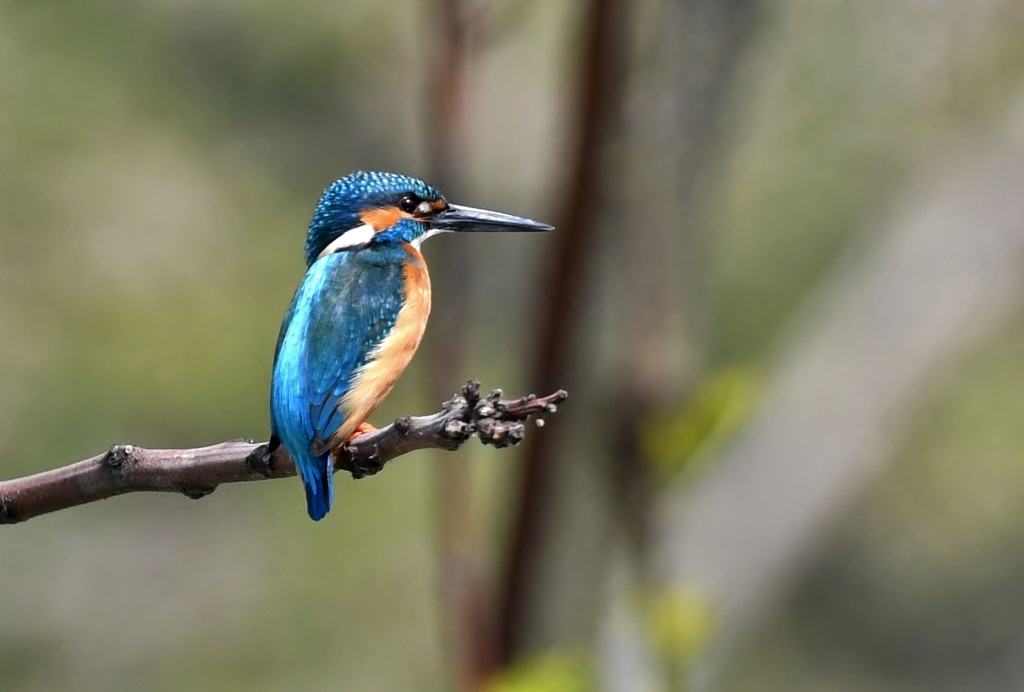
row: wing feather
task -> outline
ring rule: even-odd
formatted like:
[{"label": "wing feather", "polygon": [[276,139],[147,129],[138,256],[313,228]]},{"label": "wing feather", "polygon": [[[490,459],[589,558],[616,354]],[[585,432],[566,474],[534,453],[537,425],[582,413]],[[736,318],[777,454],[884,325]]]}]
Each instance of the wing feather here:
[{"label": "wing feather", "polygon": [[[345,422],[346,412],[339,409],[339,403],[350,388],[353,376],[391,329],[404,302],[404,284],[402,264],[394,262],[369,262],[352,253],[339,253],[325,257],[311,267],[297,293],[282,329],[275,361],[275,381],[282,377],[291,381],[283,384],[282,396],[297,397],[296,405],[287,407],[292,414],[298,416],[303,435],[314,456],[320,456],[328,450],[331,437]],[[276,420],[275,428],[285,421]]]}]

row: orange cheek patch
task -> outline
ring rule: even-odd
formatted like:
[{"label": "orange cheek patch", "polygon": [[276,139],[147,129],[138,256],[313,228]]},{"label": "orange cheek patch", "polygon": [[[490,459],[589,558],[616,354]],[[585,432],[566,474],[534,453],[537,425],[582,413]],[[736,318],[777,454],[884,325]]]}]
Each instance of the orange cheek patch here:
[{"label": "orange cheek patch", "polygon": [[391,228],[403,218],[411,218],[411,215],[404,212],[393,206],[378,208],[365,211],[360,214],[360,218],[364,223],[369,225],[378,233]]}]

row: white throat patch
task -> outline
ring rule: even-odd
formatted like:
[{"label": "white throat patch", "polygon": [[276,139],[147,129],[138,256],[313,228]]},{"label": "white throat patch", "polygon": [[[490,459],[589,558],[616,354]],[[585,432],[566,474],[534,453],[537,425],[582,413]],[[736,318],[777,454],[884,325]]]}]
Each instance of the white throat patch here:
[{"label": "white throat patch", "polygon": [[419,250],[423,241],[431,237],[442,233],[451,232],[446,229],[431,228],[427,232],[412,240],[410,244],[415,248]]},{"label": "white throat patch", "polygon": [[368,224],[364,224],[345,232],[329,244],[324,249],[317,257],[320,258],[340,250],[353,247],[363,246],[369,243],[373,238],[375,234],[374,228]]}]

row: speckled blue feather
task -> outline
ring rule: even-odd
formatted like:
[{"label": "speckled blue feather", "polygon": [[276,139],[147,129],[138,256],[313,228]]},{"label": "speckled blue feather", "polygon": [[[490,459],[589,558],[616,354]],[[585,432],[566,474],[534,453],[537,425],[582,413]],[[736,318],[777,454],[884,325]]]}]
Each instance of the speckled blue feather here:
[{"label": "speckled blue feather", "polygon": [[282,326],[274,368],[271,395],[271,421],[273,434],[280,439],[295,461],[305,486],[308,513],[315,520],[321,519],[331,507],[333,493],[332,466],[329,450],[316,454],[344,422],[345,415],[337,406],[353,383],[353,377],[375,348],[392,328],[404,302],[403,261],[407,254],[399,246],[387,244],[352,252],[330,254],[314,262],[296,293]]}]

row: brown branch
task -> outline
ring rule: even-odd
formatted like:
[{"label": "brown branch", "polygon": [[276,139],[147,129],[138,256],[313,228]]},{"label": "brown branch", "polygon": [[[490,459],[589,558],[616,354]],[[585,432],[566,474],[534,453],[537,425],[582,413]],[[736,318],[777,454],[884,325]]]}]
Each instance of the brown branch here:
[{"label": "brown branch", "polygon": [[[294,464],[282,446],[268,454],[268,445],[238,440],[201,448],[178,450],[159,450],[119,444],[102,454],[64,467],[17,479],[0,481],[0,524],[18,523],[37,516],[131,492],[175,492],[196,499],[210,495],[220,484],[295,476]],[[557,411],[557,405],[568,397],[564,389],[540,398],[533,395],[513,400],[504,400],[500,389],[482,398],[479,383],[470,380],[460,394],[445,403],[440,412],[425,416],[406,416],[374,432],[361,435],[347,445],[335,468],[350,472],[354,479],[378,473],[389,460],[416,450],[431,448],[455,450],[475,434],[483,443],[500,448],[518,444],[524,438],[526,421],[533,416],[538,426],[543,424],[543,415]]]}]

